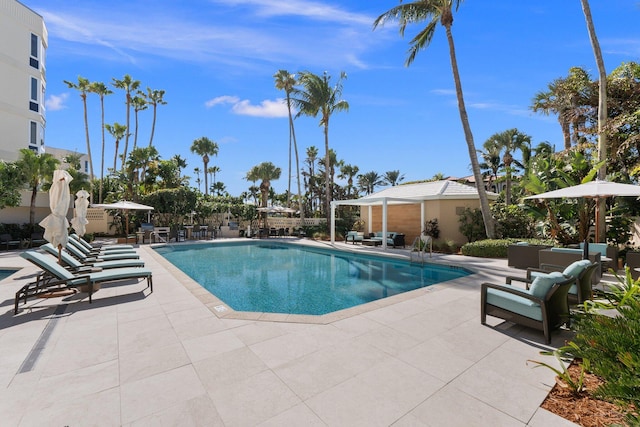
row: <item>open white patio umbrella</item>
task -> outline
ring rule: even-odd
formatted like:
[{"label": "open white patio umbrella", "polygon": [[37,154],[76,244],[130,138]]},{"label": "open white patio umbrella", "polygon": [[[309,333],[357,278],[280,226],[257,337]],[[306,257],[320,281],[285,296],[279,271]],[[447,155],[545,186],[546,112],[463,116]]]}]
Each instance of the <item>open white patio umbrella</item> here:
[{"label": "open white patio umbrella", "polygon": [[70,193],[69,184],[73,179],[71,175],[65,170],[55,170],[51,187],[49,191],[49,201],[51,213],[39,223],[45,229],[44,238],[54,246],[58,248],[59,254],[59,263],[61,263],[61,254],[62,248],[66,246],[68,242],[68,234],[69,222],[66,215],[69,209],[70,201]]},{"label": "open white patio umbrella", "polygon": [[[613,182],[595,179],[596,180],[585,183],[531,196],[525,197],[525,199],[538,199],[561,198],[592,198],[596,199],[596,209],[598,205],[597,199],[616,196],[621,197],[640,197],[640,186]],[[596,233],[597,233],[600,217],[600,213],[596,211]],[[596,234],[596,243],[600,240],[600,236]]]},{"label": "open white patio umbrella", "polygon": [[127,236],[129,234],[128,213],[131,210],[145,210],[150,211],[155,209],[153,207],[137,203],[124,200],[108,204],[93,204],[92,207],[107,209],[122,210],[125,214],[126,232]]},{"label": "open white patio umbrella", "polygon": [[74,212],[74,216],[71,221],[71,224],[75,231],[79,236],[83,236],[86,232],[86,225],[89,223],[86,217],[89,204],[89,198],[90,194],[86,190],[82,189],[77,192],[76,196]]}]

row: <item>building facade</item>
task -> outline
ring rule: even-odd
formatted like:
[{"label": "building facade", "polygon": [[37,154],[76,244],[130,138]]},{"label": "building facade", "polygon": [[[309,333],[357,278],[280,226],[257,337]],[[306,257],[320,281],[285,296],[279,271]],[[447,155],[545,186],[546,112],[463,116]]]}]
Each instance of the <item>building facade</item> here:
[{"label": "building facade", "polygon": [[47,32],[43,17],[16,0],[0,0],[0,160],[15,161],[19,156],[19,148],[29,148],[39,153],[44,152],[45,140],[45,100],[46,78],[45,55],[48,42]]}]

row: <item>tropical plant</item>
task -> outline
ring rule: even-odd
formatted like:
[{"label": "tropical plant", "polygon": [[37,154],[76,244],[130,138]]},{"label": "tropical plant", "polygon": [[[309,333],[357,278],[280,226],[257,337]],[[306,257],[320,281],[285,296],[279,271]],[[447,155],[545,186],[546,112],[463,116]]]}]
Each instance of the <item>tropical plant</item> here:
[{"label": "tropical plant", "polygon": [[200,173],[201,171],[199,167],[195,167],[194,170],[195,175],[196,173],[196,182],[198,185],[198,190],[201,191],[201,187],[200,189],[201,184]]},{"label": "tropical plant", "polygon": [[[524,169],[524,164],[517,160],[513,156],[516,151],[526,151],[531,143],[531,137],[518,131],[517,129],[513,128],[493,135],[486,141],[484,145],[495,145],[502,153],[502,163],[504,167],[506,184],[505,193],[505,201],[507,205],[511,204],[511,192],[512,174],[514,170],[513,164]],[[488,142],[493,140],[493,144]]]},{"label": "tropical plant", "polygon": [[204,176],[205,190],[205,195],[208,195],[209,186],[208,185],[208,164],[210,160],[210,155],[217,155],[219,148],[217,143],[213,141],[206,137],[202,137],[193,141],[190,150],[193,153],[198,155],[202,157],[204,167],[202,171]]},{"label": "tropical plant", "polygon": [[[477,151],[483,161],[478,165],[483,172],[483,176],[488,176],[490,185],[490,188],[498,182],[498,172],[503,166],[501,155],[501,149],[494,139],[487,139],[483,144],[483,149]],[[498,192],[497,185],[493,191]]]},{"label": "tropical plant", "polygon": [[391,170],[393,171],[389,171],[385,172],[385,174],[383,178],[383,182],[386,184],[393,186],[397,186],[400,182],[404,180],[404,174],[401,174],[399,170]]},{"label": "tropical plant", "polygon": [[254,167],[246,174],[246,179],[253,182],[261,181],[260,185],[261,201],[261,206],[266,208],[268,201],[269,191],[271,187],[271,181],[279,179],[281,174],[281,169],[270,162],[264,162]]},{"label": "tropical plant", "polygon": [[491,213],[488,199],[484,185],[476,153],[476,149],[466,110],[457,61],[453,37],[451,29],[453,22],[453,10],[457,11],[463,0],[418,0],[418,1],[403,3],[391,9],[378,17],[374,22],[374,29],[390,20],[398,21],[401,35],[403,36],[407,25],[427,21],[427,26],[423,29],[411,40],[409,52],[405,65],[409,66],[414,60],[418,52],[429,45],[439,22],[445,29],[448,42],[451,65],[456,92],[459,112],[474,176],[476,183],[486,235],[491,238],[495,236],[494,223]]},{"label": "tropical plant", "polygon": [[478,209],[465,208],[459,218],[460,227],[459,228],[460,232],[467,238],[468,242],[475,242],[475,241],[487,238],[483,224],[481,211]]},{"label": "tropical plant", "polygon": [[124,168],[125,161],[127,157],[130,132],[130,112],[132,100],[131,93],[137,90],[141,82],[133,79],[129,74],[125,74],[123,78],[120,80],[113,78],[112,81],[112,85],[117,88],[125,90],[126,96],[126,126],[127,132],[125,136],[125,144],[123,152],[122,161],[122,168]]},{"label": "tropical plant", "polygon": [[358,175],[359,170],[358,166],[347,164],[342,164],[340,167],[340,173],[338,176],[339,179],[347,179],[347,185],[346,187],[347,191],[347,197],[351,198],[357,196],[354,191],[355,188],[353,184],[354,177]]},{"label": "tropical plant", "polygon": [[84,119],[87,154],[89,160],[90,172],[90,178],[93,182],[94,174],[93,163],[91,149],[88,120],[87,109],[87,93],[92,91],[92,83],[88,79],[78,76],[78,84],[65,80],[64,82],[68,87],[80,91],[80,96],[83,102]]},{"label": "tropical plant", "polygon": [[128,134],[127,127],[120,124],[115,121],[113,125],[105,124],[105,128],[114,139],[115,141],[114,159],[113,168],[114,173],[117,167],[116,165],[119,148],[119,144],[122,139]]},{"label": "tropical plant", "polygon": [[434,239],[438,239],[440,234],[440,232],[437,218],[433,218],[433,219],[425,221],[423,232],[424,235],[432,237]]},{"label": "tropical plant", "polygon": [[293,93],[296,97],[292,99],[293,103],[298,107],[299,113],[295,116],[304,115],[314,117],[321,116],[319,125],[323,127],[325,150],[325,214],[328,226],[330,222],[330,211],[329,207],[332,199],[332,183],[330,173],[329,124],[333,112],[348,111],[349,105],[347,101],[342,99],[343,85],[343,80],[346,79],[346,73],[342,71],[337,82],[334,86],[329,85],[331,77],[325,72],[321,77],[305,70],[300,75],[298,81],[302,85],[302,89],[294,89]]},{"label": "tropical plant", "polygon": [[104,163],[105,151],[105,131],[104,108],[104,97],[108,95],[114,93],[102,82],[92,82],[90,87],[90,91],[98,95],[100,99],[101,113],[101,136],[102,140],[101,151],[101,164],[100,175],[99,196],[98,199],[101,204],[103,200]]},{"label": "tropical plant", "polygon": [[37,193],[41,185],[45,183],[50,183],[54,172],[59,164],[59,161],[49,153],[37,154],[28,148],[24,148],[19,150],[20,155],[19,159],[15,162],[22,175],[22,181],[26,182],[31,191],[30,209],[29,220],[30,226],[33,226],[35,221],[35,204]]},{"label": "tropical plant", "polygon": [[151,131],[150,135],[149,146],[152,146],[155,130],[157,114],[157,105],[166,105],[167,103],[163,98],[165,94],[165,90],[153,90],[147,87],[147,93],[139,92],[146,98],[147,104],[152,105],[153,109],[153,115]]},{"label": "tropical plant", "polygon": [[358,176],[358,184],[361,189],[367,194],[371,194],[375,191],[375,187],[381,185],[383,181],[379,174],[375,171],[372,171],[359,175]]},{"label": "tropical plant", "polygon": [[20,189],[24,181],[21,171],[15,162],[6,162],[0,160],[0,209],[4,209],[6,207],[15,207],[20,205],[21,200]]}]

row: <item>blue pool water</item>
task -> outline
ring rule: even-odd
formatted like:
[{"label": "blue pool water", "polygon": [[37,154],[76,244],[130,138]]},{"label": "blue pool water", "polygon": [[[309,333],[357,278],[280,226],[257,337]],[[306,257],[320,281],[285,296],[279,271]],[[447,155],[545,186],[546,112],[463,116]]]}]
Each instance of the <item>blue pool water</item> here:
[{"label": "blue pool water", "polygon": [[0,269],[0,281],[8,277],[17,271],[19,270],[15,269]]},{"label": "blue pool water", "polygon": [[157,252],[236,311],[321,315],[445,281],[463,277],[471,273],[467,270],[448,266],[411,264],[407,261],[391,260],[385,257],[355,254],[332,250],[319,249],[281,243],[249,241],[209,245],[190,245],[168,246],[156,248]]}]

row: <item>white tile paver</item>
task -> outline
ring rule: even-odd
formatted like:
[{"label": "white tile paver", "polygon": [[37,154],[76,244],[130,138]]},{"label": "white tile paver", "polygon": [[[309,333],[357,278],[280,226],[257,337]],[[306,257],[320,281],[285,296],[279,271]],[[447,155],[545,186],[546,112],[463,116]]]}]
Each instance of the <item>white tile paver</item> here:
[{"label": "white tile paver", "polygon": [[[154,270],[154,293],[150,293],[144,282],[111,283],[96,293],[90,306],[84,294],[67,299],[30,300],[16,317],[13,313],[13,296],[17,288],[33,279],[36,269],[14,253],[1,253],[0,264],[23,267],[23,271],[0,283],[0,301],[4,301],[0,315],[0,408],[3,426],[59,425],[190,426],[388,425],[403,426],[570,426],[569,422],[538,408],[554,381],[552,372],[526,364],[527,359],[540,359],[539,351],[548,348],[541,333],[489,318],[490,327],[479,324],[479,284],[485,280],[502,281],[495,275],[524,274],[507,268],[505,261],[434,255],[433,261],[459,263],[480,273],[328,316],[318,324],[303,324],[304,316],[262,316],[284,321],[255,321],[259,318],[226,311],[221,319],[213,308],[221,303],[147,247],[138,248],[147,266]],[[562,345],[569,332],[553,333],[553,345]],[[52,323],[53,311],[61,304],[67,304],[65,312]],[[29,354],[35,360],[30,370],[19,372]],[[394,255],[408,252],[393,249]],[[49,328],[47,340],[41,334]]]}]

